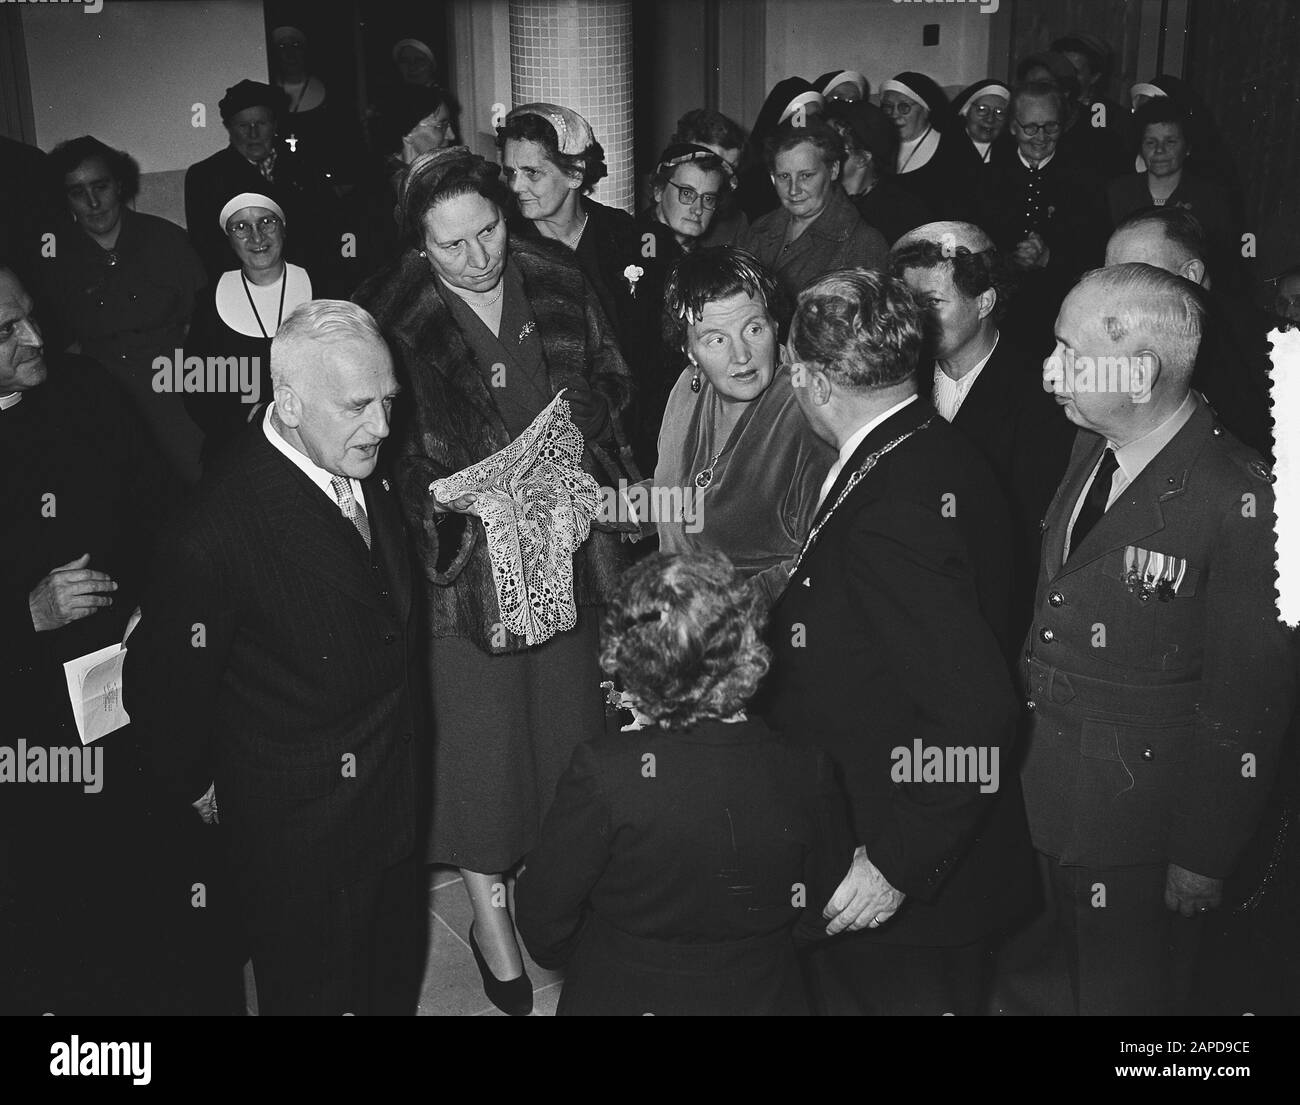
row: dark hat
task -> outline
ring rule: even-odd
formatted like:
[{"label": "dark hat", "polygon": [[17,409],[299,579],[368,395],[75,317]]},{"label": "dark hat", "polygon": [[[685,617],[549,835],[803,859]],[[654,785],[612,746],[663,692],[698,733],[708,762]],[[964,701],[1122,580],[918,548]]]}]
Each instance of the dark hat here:
[{"label": "dark hat", "polygon": [[1078,75],[1072,63],[1061,53],[1050,51],[1041,51],[1027,56],[1018,63],[1016,70],[1017,81],[1023,81],[1030,69],[1041,65],[1050,72],[1054,81],[1064,91],[1078,87]]},{"label": "dark hat", "polygon": [[942,129],[948,110],[948,101],[946,95],[935,81],[926,75],[913,71],[906,71],[898,74],[883,85],[881,91],[899,91],[913,99],[918,99],[928,108],[931,125],[938,129]]},{"label": "dark hat", "polygon": [[1088,58],[1093,69],[1099,72],[1104,70],[1108,65],[1111,53],[1109,46],[1102,40],[1094,36],[1078,32],[1071,33],[1052,42],[1050,46],[1051,51],[1063,54],[1072,52],[1082,54]]},{"label": "dark hat", "polygon": [[230,118],[242,111],[255,106],[263,106],[268,108],[278,117],[286,114],[288,107],[287,98],[281,88],[248,80],[244,80],[227,89],[218,106],[223,122],[228,122]]},{"label": "dark hat", "polygon": [[668,172],[680,165],[706,159],[712,159],[721,163],[726,176],[732,176],[731,167],[709,148],[694,143],[672,143],[660,155],[656,168],[656,174]]}]

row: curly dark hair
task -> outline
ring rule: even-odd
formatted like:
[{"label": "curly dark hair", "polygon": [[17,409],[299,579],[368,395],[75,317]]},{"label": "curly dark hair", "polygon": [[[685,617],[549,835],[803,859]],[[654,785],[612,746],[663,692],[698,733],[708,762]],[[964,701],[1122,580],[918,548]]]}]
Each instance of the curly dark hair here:
[{"label": "curly dark hair", "polygon": [[663,297],[662,334],[667,348],[684,352],[688,326],[700,317],[705,304],[743,292],[762,300],[770,316],[776,317],[779,309],[777,280],[752,253],[733,246],[714,246],[698,249],[685,255],[672,266],[665,283]]},{"label": "curly dark hair", "polygon": [[86,162],[92,160],[100,160],[118,185],[121,202],[128,203],[135,198],[139,191],[140,168],[136,160],[124,151],[115,150],[92,136],[83,136],[59,143],[50,153],[49,168],[60,190],[67,176]]},{"label": "curly dark hair", "polygon": [[550,122],[538,115],[520,114],[497,128],[496,148],[503,154],[507,140],[530,141],[542,146],[548,159],[563,173],[570,176],[581,174],[581,191],[585,194],[590,193],[596,184],[608,175],[603,146],[596,140],[580,155],[567,155],[560,152],[556,132]]},{"label": "curly dark hair", "polygon": [[761,639],[763,616],[761,604],[724,554],[715,552],[691,554],[654,553],[627,570],[608,610],[603,629],[602,669],[620,679],[623,687],[636,701],[638,710],[666,729],[685,729],[705,719],[726,719],[744,708],[770,665],[770,652]]},{"label": "curly dark hair", "polygon": [[995,246],[976,252],[963,245],[952,248],[935,241],[922,240],[904,243],[889,256],[889,271],[892,276],[901,278],[907,269],[931,269],[942,267],[950,267],[954,286],[965,298],[972,299],[991,289],[998,295],[993,317],[1000,317],[1013,285],[1008,266]]},{"label": "curly dark hair", "polygon": [[1168,97],[1158,97],[1150,100],[1137,109],[1133,115],[1135,136],[1139,153],[1147,126],[1159,124],[1177,125],[1190,150],[1195,148],[1197,127],[1189,114]]},{"label": "curly dark hair", "polygon": [[401,182],[400,197],[396,212],[399,229],[404,244],[417,250],[424,247],[423,217],[437,204],[459,196],[477,194],[492,202],[504,211],[508,208],[509,194],[500,177],[500,167],[463,147],[451,147],[418,157],[406,170]]},{"label": "curly dark hair", "polygon": [[822,159],[828,166],[842,164],[846,153],[843,138],[837,130],[824,121],[814,117],[801,126],[788,121],[780,125],[774,134],[764,142],[764,157],[769,172],[774,171],[776,157],[781,153],[787,152],[806,142],[814,146],[818,151]]},{"label": "curly dark hair", "polygon": [[846,389],[855,391],[897,385],[915,374],[925,335],[925,313],[914,293],[902,279],[858,268],[831,273],[801,291],[788,340],[797,360],[813,362]]}]

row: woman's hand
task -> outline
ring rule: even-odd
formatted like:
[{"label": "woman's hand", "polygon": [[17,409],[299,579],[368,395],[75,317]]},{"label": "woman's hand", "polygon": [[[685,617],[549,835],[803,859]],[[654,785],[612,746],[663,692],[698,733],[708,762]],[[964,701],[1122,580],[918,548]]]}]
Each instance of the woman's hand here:
[{"label": "woman's hand", "polygon": [[448,513],[460,513],[477,515],[477,507],[478,496],[473,493],[468,493],[448,502],[441,502],[431,493],[434,511],[439,514]]}]

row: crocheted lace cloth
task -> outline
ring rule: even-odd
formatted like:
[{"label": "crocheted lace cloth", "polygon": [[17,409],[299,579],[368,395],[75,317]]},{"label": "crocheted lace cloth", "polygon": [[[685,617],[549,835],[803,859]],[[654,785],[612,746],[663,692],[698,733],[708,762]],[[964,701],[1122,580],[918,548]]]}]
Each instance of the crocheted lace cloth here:
[{"label": "crocheted lace cloth", "polygon": [[576,625],[577,611],[573,596],[573,554],[589,535],[591,522],[601,507],[600,485],[581,468],[585,439],[570,419],[570,409],[562,391],[507,448],[453,475],[433,482],[428,489],[443,503],[470,493],[478,495],[477,512],[484,526],[503,626],[532,646]]}]

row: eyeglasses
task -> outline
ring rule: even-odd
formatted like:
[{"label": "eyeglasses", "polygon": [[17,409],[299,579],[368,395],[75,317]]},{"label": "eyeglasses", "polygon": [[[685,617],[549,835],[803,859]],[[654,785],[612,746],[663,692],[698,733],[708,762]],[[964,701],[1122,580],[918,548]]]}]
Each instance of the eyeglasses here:
[{"label": "eyeglasses", "polygon": [[1000,118],[1006,115],[1006,109],[989,105],[980,105],[972,105],[971,112],[976,115],[982,118],[995,117]]},{"label": "eyeglasses", "polygon": [[1028,137],[1035,137],[1041,129],[1047,136],[1056,136],[1061,131],[1061,124],[1058,122],[1052,122],[1041,124],[1032,123],[1028,124],[1015,120],[1016,124],[1021,131]]},{"label": "eyeglasses", "polygon": [[286,40],[275,44],[275,48],[279,50],[302,49],[306,43],[296,40]]},{"label": "eyeglasses", "polygon": [[886,101],[882,101],[881,105],[881,109],[887,116],[896,114],[900,116],[908,116],[912,111],[915,105],[910,101],[904,100],[894,102]]},{"label": "eyeglasses", "polygon": [[702,203],[705,210],[712,210],[716,209],[719,196],[717,192],[707,193],[699,192],[691,187],[679,185],[672,181],[667,182],[678,191],[680,204],[692,208],[698,200]]},{"label": "eyeglasses", "polygon": [[248,240],[254,236],[254,226],[266,236],[272,236],[279,233],[283,226],[282,220],[277,216],[272,214],[258,218],[254,224],[243,220],[228,224],[227,231],[236,238],[242,241]]}]

